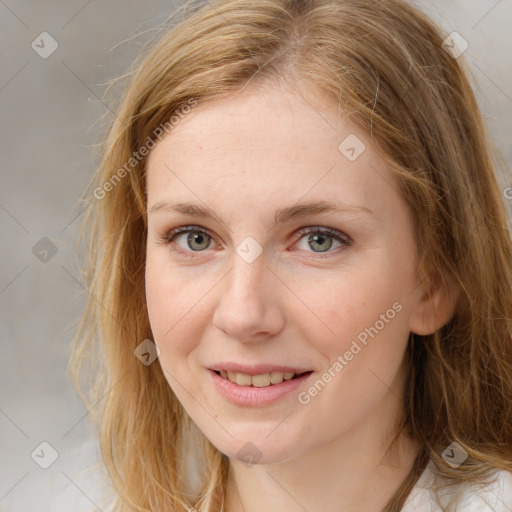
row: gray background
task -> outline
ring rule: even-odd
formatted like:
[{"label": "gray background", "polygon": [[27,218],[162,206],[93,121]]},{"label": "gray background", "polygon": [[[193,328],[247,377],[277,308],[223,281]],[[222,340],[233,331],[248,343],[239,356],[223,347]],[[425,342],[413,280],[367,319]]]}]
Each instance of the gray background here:
[{"label": "gray background", "polygon": [[[125,72],[152,29],[165,19],[177,4],[155,0],[142,2],[85,0],[65,2],[0,0],[0,70],[1,168],[0,209],[2,260],[0,268],[1,351],[0,426],[0,511],[45,511],[57,495],[75,509],[78,498],[95,500],[92,487],[77,474],[92,463],[96,455],[96,443],[90,432],[86,410],[77,397],[66,376],[68,349],[84,300],[79,282],[74,246],[78,230],[77,214],[80,208],[77,199],[88,182],[99,160],[93,146],[100,141],[105,126],[103,117],[109,108],[100,101],[108,81]],[[512,0],[431,0],[415,3],[444,25],[446,32],[457,31],[469,42],[469,49],[464,53],[474,72],[476,94],[495,143],[510,169],[512,154],[510,135],[512,131],[512,36]],[[58,459],[47,469],[41,469],[30,455],[44,440],[58,451]],[[58,43],[58,49],[47,59],[42,58],[30,47],[33,40],[46,30]],[[44,237],[50,238],[58,251],[47,262],[41,261],[31,250]],[[508,171],[498,177],[503,189],[512,184]],[[136,40],[127,41],[135,34],[149,31]]]}]

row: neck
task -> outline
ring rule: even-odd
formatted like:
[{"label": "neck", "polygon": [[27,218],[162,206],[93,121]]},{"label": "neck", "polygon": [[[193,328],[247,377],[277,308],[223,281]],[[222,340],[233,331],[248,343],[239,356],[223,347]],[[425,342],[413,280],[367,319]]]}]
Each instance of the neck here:
[{"label": "neck", "polygon": [[[418,442],[401,433],[392,449],[388,450],[395,436],[394,424],[383,425],[381,415],[373,414],[331,442],[293,458],[279,463],[248,466],[236,459],[230,459],[230,470],[228,479],[224,512],[259,512],[263,510],[279,510],[283,512],[300,512],[316,510],[327,512],[381,512],[410,472],[421,447]],[[389,399],[398,402],[393,394]]]}]

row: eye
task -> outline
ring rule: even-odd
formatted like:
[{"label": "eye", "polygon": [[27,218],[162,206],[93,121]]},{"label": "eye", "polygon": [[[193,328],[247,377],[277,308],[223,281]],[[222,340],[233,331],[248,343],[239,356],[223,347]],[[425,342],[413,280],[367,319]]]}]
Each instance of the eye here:
[{"label": "eye", "polygon": [[194,256],[190,253],[197,252],[201,252],[209,248],[213,240],[212,236],[206,231],[204,229],[197,226],[186,226],[173,229],[164,235],[159,241],[160,244],[165,245],[175,244],[178,248],[174,249],[179,253],[189,257]]},{"label": "eye", "polygon": [[[305,239],[301,247],[306,247],[303,250],[313,249],[313,253],[330,253],[335,252],[330,250],[333,246],[333,240],[335,240],[339,245],[333,249],[352,245],[352,241],[350,237],[334,229],[316,226],[318,227],[310,227],[302,229],[299,233],[303,235],[296,245],[300,245],[303,239]],[[320,255],[314,257],[328,257],[326,256]]]},{"label": "eye", "polygon": [[[214,240],[212,236],[205,229],[198,226],[183,226],[171,230],[158,240],[158,243],[162,245],[176,245],[172,250],[187,257],[194,257],[194,253],[202,252],[211,247]],[[333,251],[333,240],[339,244],[335,249],[352,245],[352,240],[349,236],[331,228],[315,226],[300,229],[298,234],[302,235],[295,245],[305,252],[322,253],[329,253],[325,256],[320,254],[315,258],[322,258],[330,256]]]}]

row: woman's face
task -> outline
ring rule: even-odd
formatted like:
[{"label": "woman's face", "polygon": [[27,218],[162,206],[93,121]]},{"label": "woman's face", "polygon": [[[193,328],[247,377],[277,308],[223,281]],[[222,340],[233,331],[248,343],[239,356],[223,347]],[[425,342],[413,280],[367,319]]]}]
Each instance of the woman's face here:
[{"label": "woman's face", "polygon": [[[231,458],[260,463],[285,461],[320,447],[373,420],[370,428],[385,429],[399,411],[404,373],[402,364],[409,334],[418,315],[421,291],[416,275],[415,248],[411,216],[384,161],[371,146],[370,139],[346,118],[337,124],[337,106],[313,106],[290,90],[275,86],[262,92],[249,89],[226,98],[197,105],[152,151],[148,161],[148,231],[146,273],[147,306],[154,340],[160,351],[159,361],[169,384],[191,418],[216,447]],[[174,228],[184,229],[173,237],[168,234]]]}]

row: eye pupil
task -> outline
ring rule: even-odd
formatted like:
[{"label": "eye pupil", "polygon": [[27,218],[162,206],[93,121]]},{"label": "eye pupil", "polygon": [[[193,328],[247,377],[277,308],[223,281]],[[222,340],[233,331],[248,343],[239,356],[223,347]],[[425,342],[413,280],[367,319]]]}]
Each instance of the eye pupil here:
[{"label": "eye pupil", "polygon": [[[194,248],[192,244],[195,243],[199,243],[200,247],[198,248],[196,247],[197,250],[202,250],[208,248],[209,242],[210,241],[208,241],[205,246],[204,243],[207,239],[204,235],[204,233],[199,232],[195,231],[197,232],[192,232],[188,234],[187,240],[188,244],[191,249],[195,249]],[[200,246],[202,245],[203,244],[204,246]]]},{"label": "eye pupil", "polygon": [[313,243],[318,244],[321,246],[326,240],[329,242],[326,247],[320,247],[321,250],[316,252],[324,252],[330,249],[332,245],[332,239],[328,236],[323,235],[325,234],[311,234],[309,237],[308,242],[312,248],[314,248],[311,244],[311,242],[315,242]]}]

